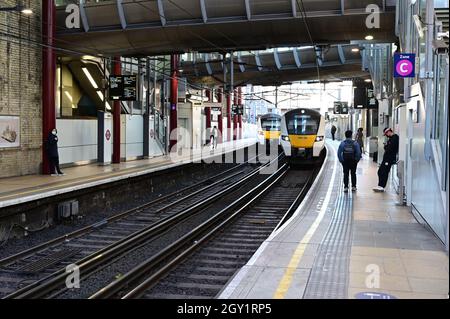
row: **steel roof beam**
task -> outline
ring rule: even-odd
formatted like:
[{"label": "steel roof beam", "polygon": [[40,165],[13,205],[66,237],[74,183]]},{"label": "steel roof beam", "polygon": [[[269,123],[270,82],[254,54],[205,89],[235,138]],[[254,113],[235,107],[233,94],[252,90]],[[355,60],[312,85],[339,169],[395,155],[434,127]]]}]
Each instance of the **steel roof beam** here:
[{"label": "steel roof beam", "polygon": [[245,0],[245,5],[247,17],[248,20],[251,20],[251,7],[250,0]]},{"label": "steel roof beam", "polygon": [[346,62],[345,53],[342,46],[340,45],[337,46],[338,52],[338,53],[341,64],[345,64]]},{"label": "steel roof beam", "polygon": [[241,72],[245,72],[245,68],[244,63],[241,57],[241,52],[238,52],[237,54],[239,66]]},{"label": "steel roof beam", "polygon": [[297,48],[293,48],[293,52],[294,58],[297,68],[301,68],[302,66],[301,60],[300,53]]},{"label": "steel roof beam", "polygon": [[213,73],[211,66],[209,62],[208,54],[204,54],[203,56],[205,61],[206,68],[209,75],[212,75]]},{"label": "steel roof beam", "polygon": [[117,6],[119,17],[121,23],[122,29],[126,29],[127,27],[127,23],[124,11],[123,4],[123,0],[117,0]]},{"label": "steel roof beam", "polygon": [[205,0],[200,0],[201,13],[202,13],[203,22],[206,23],[208,22],[208,19],[206,7]]},{"label": "steel roof beam", "polygon": [[162,0],[157,0],[157,2],[158,10],[161,22],[161,25],[164,26],[167,24],[167,20],[164,13],[164,8]]},{"label": "steel roof beam", "polygon": [[255,55],[255,60],[258,70],[258,71],[262,71],[263,67],[262,66],[260,57],[258,52],[255,52],[254,57]]},{"label": "steel roof beam", "polygon": [[296,19],[297,15],[297,4],[296,0],[291,0],[292,13],[293,17],[295,17]]},{"label": "steel roof beam", "polygon": [[345,0],[341,0],[340,2],[341,6],[340,4],[341,8],[341,14],[344,15],[345,13]]},{"label": "steel roof beam", "polygon": [[275,49],[273,53],[274,53],[274,57],[275,63],[277,67],[278,70],[281,70],[282,68],[282,67],[279,56],[277,49]]},{"label": "steel roof beam", "polygon": [[90,30],[89,22],[87,16],[85,8],[85,0],[80,0],[80,14],[83,26],[84,31],[87,32]]}]

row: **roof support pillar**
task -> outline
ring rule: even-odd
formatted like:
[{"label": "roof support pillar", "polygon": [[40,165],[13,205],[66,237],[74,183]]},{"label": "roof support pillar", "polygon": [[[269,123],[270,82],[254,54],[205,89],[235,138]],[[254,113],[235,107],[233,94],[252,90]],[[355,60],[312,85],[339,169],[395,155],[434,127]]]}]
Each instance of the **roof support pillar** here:
[{"label": "roof support pillar", "polygon": [[177,143],[177,134],[175,135],[175,139],[173,139],[172,132],[177,129],[178,119],[177,113],[178,93],[178,64],[179,56],[176,54],[171,54],[171,68],[170,91],[170,127],[169,125],[170,131],[170,138],[169,136],[170,142],[170,151]]},{"label": "roof support pillar", "polygon": [[[56,8],[53,0],[44,0],[42,3],[42,38],[45,45],[42,50],[42,133],[43,145],[46,145],[46,141],[48,136],[53,129],[56,128],[56,112],[55,108],[56,96],[56,56],[54,48],[53,50],[55,36],[56,24]],[[46,147],[42,147],[43,163],[42,170],[43,174],[55,173],[50,171],[50,164],[49,157],[46,150]]]},{"label": "roof support pillar", "polygon": [[[113,163],[120,163],[121,159],[120,147],[121,145],[121,101],[114,101],[113,106]],[[113,74],[117,76],[121,75],[122,69],[121,56],[114,57],[113,70]]]}]

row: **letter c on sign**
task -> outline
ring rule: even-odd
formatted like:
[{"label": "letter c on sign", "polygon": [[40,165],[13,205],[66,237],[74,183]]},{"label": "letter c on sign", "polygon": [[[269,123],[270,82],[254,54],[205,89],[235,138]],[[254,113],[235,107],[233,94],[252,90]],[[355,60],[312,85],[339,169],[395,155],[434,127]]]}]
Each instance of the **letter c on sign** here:
[{"label": "letter c on sign", "polygon": [[401,63],[399,67],[400,67],[401,72],[406,74],[407,73],[410,71],[406,68],[408,65],[409,64],[404,62],[402,63]]}]

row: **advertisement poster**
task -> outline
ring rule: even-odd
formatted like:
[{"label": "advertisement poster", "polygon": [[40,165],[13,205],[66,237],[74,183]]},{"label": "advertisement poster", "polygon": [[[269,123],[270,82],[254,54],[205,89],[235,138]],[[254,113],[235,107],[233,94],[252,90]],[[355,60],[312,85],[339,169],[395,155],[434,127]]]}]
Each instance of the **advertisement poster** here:
[{"label": "advertisement poster", "polygon": [[19,147],[20,145],[20,118],[16,116],[0,116],[0,148],[4,148]]}]

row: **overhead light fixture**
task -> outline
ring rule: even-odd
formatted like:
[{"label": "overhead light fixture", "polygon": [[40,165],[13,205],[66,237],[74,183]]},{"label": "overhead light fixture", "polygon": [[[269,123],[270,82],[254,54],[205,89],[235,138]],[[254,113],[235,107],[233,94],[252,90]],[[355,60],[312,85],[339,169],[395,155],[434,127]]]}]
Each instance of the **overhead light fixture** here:
[{"label": "overhead light fixture", "polygon": [[107,101],[105,105],[106,105],[106,110],[111,111],[112,110],[111,106]]},{"label": "overhead light fixture", "polygon": [[89,71],[86,67],[83,67],[82,69],[84,73],[90,82],[91,84],[94,88],[94,89],[98,89],[98,86],[92,76]]},{"label": "overhead light fixture", "polygon": [[365,79],[366,84],[367,83],[371,83],[373,81],[370,79]]},{"label": "overhead light fixture", "polygon": [[102,92],[101,91],[97,91],[97,94],[100,98],[102,102],[104,100],[104,96]]},{"label": "overhead light fixture", "polygon": [[96,57],[89,55],[84,55],[80,58],[83,60],[91,60],[96,59]]},{"label": "overhead light fixture", "polygon": [[360,52],[360,49],[358,48],[352,48],[351,51],[354,52]]},{"label": "overhead light fixture", "polygon": [[13,7],[0,7],[0,13],[1,11],[6,12],[21,12],[22,14],[29,15],[33,14],[33,13],[32,9],[24,7],[24,6],[19,4]]},{"label": "overhead light fixture", "polygon": [[70,101],[71,102],[73,103],[73,98],[71,94],[66,90],[65,92],[64,90],[64,92],[66,96]]},{"label": "overhead light fixture", "polygon": [[28,8],[22,8],[21,13],[27,15],[32,15],[33,13],[32,9]]},{"label": "overhead light fixture", "polygon": [[369,41],[370,41],[374,39],[375,38],[371,35],[368,35],[364,38]]}]

